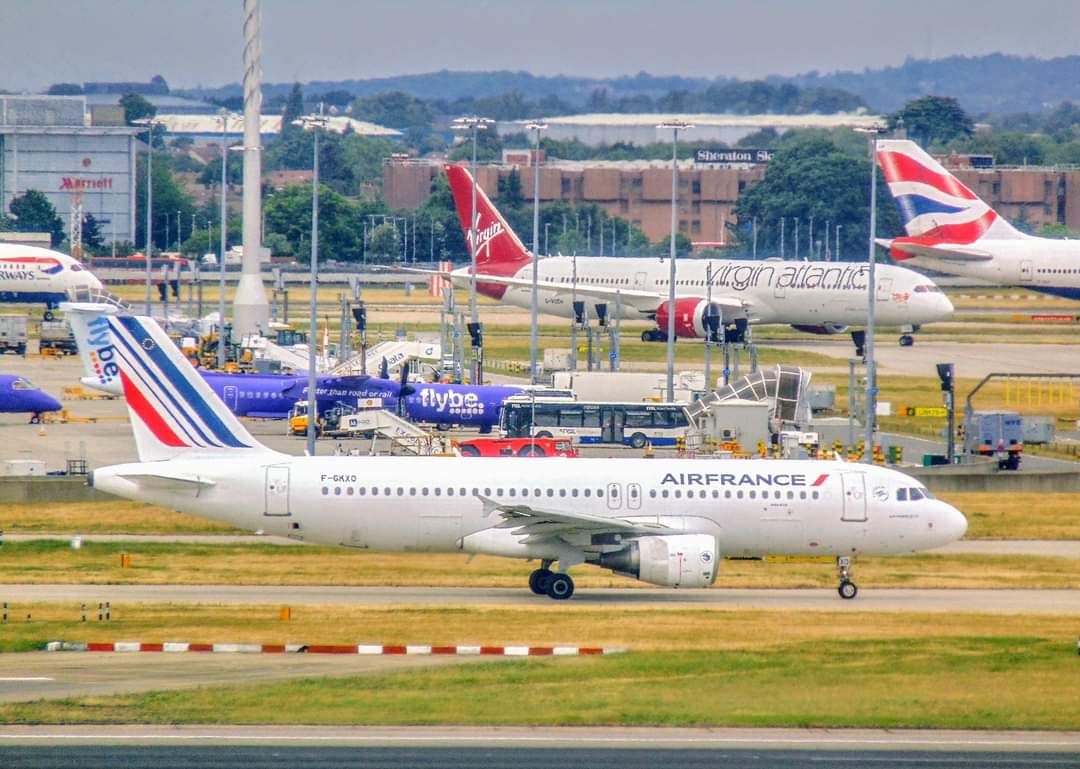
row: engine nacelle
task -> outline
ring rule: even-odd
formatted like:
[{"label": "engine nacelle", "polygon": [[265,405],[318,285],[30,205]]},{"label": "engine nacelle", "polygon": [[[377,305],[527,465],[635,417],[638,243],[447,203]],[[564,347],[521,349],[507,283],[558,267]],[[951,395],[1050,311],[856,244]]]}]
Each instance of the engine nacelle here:
[{"label": "engine nacelle", "polygon": [[659,586],[670,587],[705,588],[715,581],[718,569],[716,552],[717,546],[714,536],[703,534],[681,534],[675,535],[639,537],[631,540],[626,548],[615,552],[601,554],[597,563],[617,573]]},{"label": "engine nacelle", "polygon": [[808,325],[792,324],[792,328],[801,332],[820,335],[827,335],[842,334],[848,332],[849,326],[832,323],[825,323],[818,325]]},{"label": "engine nacelle", "polygon": [[[705,339],[707,335],[709,322],[707,318],[716,318],[715,327],[719,327],[722,322],[722,310],[720,306],[700,298],[687,297],[675,300],[675,334],[677,338]],[[660,333],[666,337],[668,327],[670,303],[665,302],[657,309],[655,317]]]}]

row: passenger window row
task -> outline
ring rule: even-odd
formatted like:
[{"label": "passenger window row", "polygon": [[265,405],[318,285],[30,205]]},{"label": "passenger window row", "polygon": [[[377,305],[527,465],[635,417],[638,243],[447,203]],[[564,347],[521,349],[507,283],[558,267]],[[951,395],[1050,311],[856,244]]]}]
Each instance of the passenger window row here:
[{"label": "passenger window row", "polygon": [[[453,497],[480,496],[498,498],[502,497],[565,498],[603,498],[606,491],[602,488],[567,489],[511,488],[472,487],[471,491],[465,487],[381,487],[323,486],[321,492],[323,496],[368,496]],[[688,490],[650,489],[649,498],[702,499],[721,499],[720,489],[706,490]],[[725,499],[769,499],[770,490],[734,491],[727,489],[722,492]],[[771,498],[794,500],[797,492],[791,490],[785,491],[773,490]],[[819,492],[815,490],[811,492],[798,491],[799,500],[819,499]],[[898,499],[907,499],[906,488],[898,491]],[[617,499],[619,492],[617,487],[610,490],[610,496]],[[636,487],[631,487],[630,496],[637,499],[638,493]],[[911,489],[913,494],[919,489]]]}]

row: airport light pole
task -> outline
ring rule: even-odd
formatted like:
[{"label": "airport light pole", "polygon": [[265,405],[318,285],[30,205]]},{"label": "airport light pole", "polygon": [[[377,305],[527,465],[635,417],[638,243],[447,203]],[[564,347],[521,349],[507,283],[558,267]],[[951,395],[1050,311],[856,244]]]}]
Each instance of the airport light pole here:
[{"label": "airport light pole", "polygon": [[163,124],[150,119],[135,121],[147,127],[148,131],[147,148],[146,206],[146,274],[146,313],[148,317],[152,316],[152,247],[153,227],[152,204],[152,171],[153,133],[155,128],[159,127]]},{"label": "airport light pole", "polygon": [[[477,240],[477,177],[476,173],[478,138],[479,129],[486,129],[495,123],[492,119],[475,116],[459,118],[453,121],[452,128],[459,131],[470,130],[472,138],[472,159],[470,169],[472,180],[471,210],[469,236],[469,244],[471,268],[470,293],[470,321],[474,328],[478,328],[477,277],[478,272],[476,246]],[[473,383],[480,383],[482,379],[482,349],[476,348],[477,356],[474,363]]]},{"label": "airport light pole", "polygon": [[669,286],[667,336],[667,356],[666,399],[669,403],[674,400],[674,379],[676,270],[676,239],[678,228],[678,168],[677,147],[679,131],[694,128],[692,124],[679,120],[670,120],[659,124],[658,128],[671,129],[673,133],[671,227],[669,258]]},{"label": "airport light pole", "polygon": [[539,246],[539,196],[540,174],[540,132],[546,129],[546,125],[542,123],[531,123],[526,127],[534,133],[534,152],[532,160],[534,167],[533,221],[531,303],[530,354],[530,382],[537,385],[538,377],[537,359],[538,355],[538,294]]},{"label": "airport light pole", "polygon": [[876,141],[877,136],[883,129],[876,127],[871,128],[855,128],[856,131],[867,135],[870,160],[870,213],[868,243],[868,305],[865,348],[867,373],[865,417],[865,439],[863,460],[867,463],[873,463],[873,451],[876,420],[876,401],[877,393],[875,351],[874,346],[876,300],[876,218],[877,174]]},{"label": "airport light pole", "polygon": [[324,104],[320,102],[320,111],[318,116],[311,116],[295,122],[299,125],[312,128],[313,132],[312,224],[310,264],[310,295],[309,318],[308,363],[307,456],[315,456],[317,421],[317,368],[316,347],[317,325],[317,286],[318,270],[317,266],[318,244],[319,188],[319,136],[327,122],[324,111]]},{"label": "airport light pole", "polygon": [[224,332],[225,326],[225,255],[227,247],[227,144],[227,123],[229,116],[229,112],[223,108],[219,113],[222,122],[221,151],[220,228],[220,247],[218,265],[219,274],[218,329],[218,369],[224,369],[226,356]]}]

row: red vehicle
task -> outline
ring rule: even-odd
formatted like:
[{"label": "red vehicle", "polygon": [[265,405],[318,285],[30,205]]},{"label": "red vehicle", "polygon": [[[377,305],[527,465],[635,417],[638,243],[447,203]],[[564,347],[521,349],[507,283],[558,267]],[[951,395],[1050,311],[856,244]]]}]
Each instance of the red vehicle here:
[{"label": "red vehicle", "polygon": [[566,457],[574,457],[579,456],[570,439],[562,438],[498,438],[492,437],[470,439],[458,442],[457,447],[461,455],[467,457],[551,457],[555,456]]}]

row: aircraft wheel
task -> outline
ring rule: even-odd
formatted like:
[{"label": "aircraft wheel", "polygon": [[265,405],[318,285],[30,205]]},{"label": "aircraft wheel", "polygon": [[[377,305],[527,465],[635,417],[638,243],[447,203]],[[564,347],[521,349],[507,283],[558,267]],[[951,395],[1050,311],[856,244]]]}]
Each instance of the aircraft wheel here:
[{"label": "aircraft wheel", "polygon": [[529,577],[529,586],[531,591],[537,595],[547,595],[547,581],[552,577],[552,572],[548,569],[541,568],[533,571]]},{"label": "aircraft wheel", "polygon": [[435,425],[437,430],[441,432],[445,432],[450,430],[452,426],[450,423],[439,423]]},{"label": "aircraft wheel", "polygon": [[857,586],[851,581],[843,580],[838,587],[838,592],[841,598],[847,600],[853,599],[857,596],[858,590]]},{"label": "aircraft wheel", "polygon": [[899,341],[899,345],[902,347],[910,347],[914,345],[914,337],[910,334],[905,334],[900,336]]},{"label": "aircraft wheel", "polygon": [[547,581],[546,588],[547,595],[556,600],[565,600],[570,598],[574,592],[574,584],[572,579],[568,574],[562,573],[553,573]]},{"label": "aircraft wheel", "polygon": [[55,320],[55,315],[51,309],[47,309],[43,315],[43,320],[47,321],[51,321]]},{"label": "aircraft wheel", "polygon": [[32,424],[39,424],[41,421],[41,416],[37,413],[33,413],[30,418],[29,423]]}]

